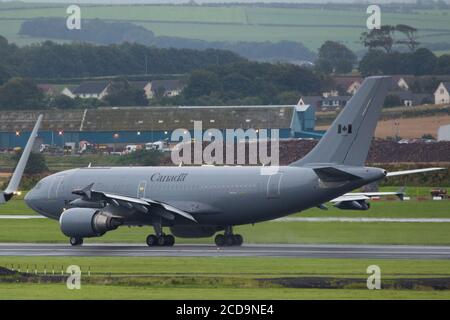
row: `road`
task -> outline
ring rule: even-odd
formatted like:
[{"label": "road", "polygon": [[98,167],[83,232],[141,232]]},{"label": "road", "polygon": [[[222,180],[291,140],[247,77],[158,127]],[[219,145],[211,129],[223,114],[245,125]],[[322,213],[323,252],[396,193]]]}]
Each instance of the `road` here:
[{"label": "road", "polygon": [[157,257],[281,257],[304,258],[329,258],[384,259],[450,259],[450,247],[436,246],[368,245],[325,245],[269,244],[248,244],[241,247],[226,247],[218,248],[213,245],[189,245],[183,244],[172,247],[149,247],[138,244],[86,244],[80,247],[74,247],[64,244],[14,244],[0,243],[0,256],[86,256],[91,257],[95,256],[104,257],[116,256]]}]

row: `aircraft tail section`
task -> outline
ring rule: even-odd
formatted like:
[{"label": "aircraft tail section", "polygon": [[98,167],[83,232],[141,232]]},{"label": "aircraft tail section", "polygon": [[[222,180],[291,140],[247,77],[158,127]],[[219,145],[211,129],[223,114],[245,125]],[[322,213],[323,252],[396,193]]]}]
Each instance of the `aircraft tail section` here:
[{"label": "aircraft tail section", "polygon": [[332,124],[315,148],[303,158],[291,164],[293,166],[301,166],[310,164],[329,163],[357,166],[364,165],[385,98],[387,94],[391,79],[390,77],[380,76],[366,78],[361,86]]}]

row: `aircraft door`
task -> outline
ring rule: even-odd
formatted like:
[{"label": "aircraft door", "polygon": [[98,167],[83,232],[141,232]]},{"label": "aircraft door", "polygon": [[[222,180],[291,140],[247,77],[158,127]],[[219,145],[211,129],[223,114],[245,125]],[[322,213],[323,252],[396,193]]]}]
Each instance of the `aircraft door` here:
[{"label": "aircraft door", "polygon": [[281,182],[283,174],[283,173],[280,172],[269,176],[267,186],[267,197],[268,199],[272,199],[279,198],[280,194]]},{"label": "aircraft door", "polygon": [[139,184],[137,192],[137,197],[140,198],[145,198],[145,193],[146,189],[147,181],[141,181]]}]

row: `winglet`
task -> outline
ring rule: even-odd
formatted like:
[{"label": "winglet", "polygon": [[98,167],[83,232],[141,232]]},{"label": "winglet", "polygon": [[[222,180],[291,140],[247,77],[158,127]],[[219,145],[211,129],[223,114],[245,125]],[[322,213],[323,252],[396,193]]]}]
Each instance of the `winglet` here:
[{"label": "winglet", "polygon": [[17,191],[22,177],[36,138],[37,137],[37,133],[40,127],[42,121],[43,115],[41,114],[38,118],[36,123],[31,133],[27,143],[23,151],[19,161],[16,167],[9,183],[5,191],[1,192],[0,199],[0,203],[3,203],[9,200]]}]

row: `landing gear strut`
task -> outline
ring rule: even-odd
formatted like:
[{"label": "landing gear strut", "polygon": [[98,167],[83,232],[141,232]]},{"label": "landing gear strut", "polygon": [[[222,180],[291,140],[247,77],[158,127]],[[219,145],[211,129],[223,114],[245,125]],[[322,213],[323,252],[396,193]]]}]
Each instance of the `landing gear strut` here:
[{"label": "landing gear strut", "polygon": [[78,246],[83,244],[83,238],[71,237],[70,240],[70,244],[73,246]]},{"label": "landing gear strut", "polygon": [[151,235],[147,236],[146,241],[147,245],[151,247],[152,246],[173,246],[175,243],[175,237],[172,235],[165,235],[162,230],[162,228],[160,224],[155,224],[154,227],[156,235]]},{"label": "landing gear strut", "polygon": [[243,238],[241,235],[237,234],[233,234],[232,228],[233,227],[229,226],[225,228],[225,231],[224,235],[220,234],[216,235],[215,239],[215,243],[218,247],[225,246],[241,246],[243,243]]}]

